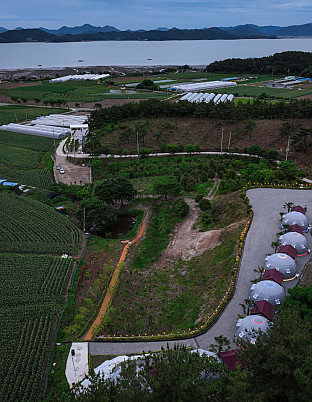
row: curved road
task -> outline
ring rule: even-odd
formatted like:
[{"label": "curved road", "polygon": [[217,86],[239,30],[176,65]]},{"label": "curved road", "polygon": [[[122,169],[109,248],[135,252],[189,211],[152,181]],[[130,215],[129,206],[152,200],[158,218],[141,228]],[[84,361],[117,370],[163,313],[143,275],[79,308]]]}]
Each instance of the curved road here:
[{"label": "curved road", "polygon": [[[220,316],[217,322],[203,334],[194,338],[176,341],[134,342],[89,342],[89,354],[103,354],[118,355],[136,353],[141,353],[144,351],[156,351],[168,345],[172,346],[176,343],[182,343],[189,347],[200,348],[208,348],[211,343],[214,343],[214,337],[222,334],[230,340],[234,346],[232,340],[238,315],[242,313],[242,308],[238,305],[249,296],[250,281],[256,278],[257,274],[252,270],[264,265],[264,259],[266,255],[274,252],[271,246],[271,242],[276,240],[276,233],[280,231],[280,217],[279,212],[283,212],[283,205],[287,202],[292,202],[296,205],[308,205],[307,216],[309,222],[312,222],[312,190],[299,190],[259,188],[246,191],[253,208],[254,216],[251,226],[247,235],[234,295]],[[300,273],[305,265],[311,259],[311,254],[297,258],[297,272]],[[284,283],[285,289],[296,285],[297,280]],[[308,240],[310,249],[312,249],[312,239],[309,233],[304,235]]]}]

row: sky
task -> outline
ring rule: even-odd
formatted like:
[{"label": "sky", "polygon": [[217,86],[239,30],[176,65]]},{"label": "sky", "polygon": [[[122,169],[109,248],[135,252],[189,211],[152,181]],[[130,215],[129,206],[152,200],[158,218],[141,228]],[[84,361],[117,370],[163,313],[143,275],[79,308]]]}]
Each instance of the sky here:
[{"label": "sky", "polygon": [[110,25],[122,30],[151,29],[159,27],[198,28],[217,26],[232,26],[249,23],[260,25],[277,25],[281,26],[296,25],[312,22],[312,0],[300,0],[296,1],[286,0],[165,0],[29,0],[25,1],[17,0],[0,0],[1,9],[0,16],[0,26],[10,29],[20,26],[24,28],[44,27],[50,29],[57,29],[64,25],[75,26],[87,23],[97,26]]}]

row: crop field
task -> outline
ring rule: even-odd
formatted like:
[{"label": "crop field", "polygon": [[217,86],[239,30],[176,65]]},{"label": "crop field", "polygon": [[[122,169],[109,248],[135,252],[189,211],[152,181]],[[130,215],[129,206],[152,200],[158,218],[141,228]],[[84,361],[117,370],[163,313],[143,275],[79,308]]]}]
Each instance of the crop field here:
[{"label": "crop field", "polygon": [[0,144],[14,146],[12,147],[24,148],[40,152],[46,152],[50,150],[54,142],[51,138],[42,137],[6,131],[0,131]]},{"label": "crop field", "polygon": [[73,267],[73,258],[60,258],[62,253],[73,254],[72,246],[76,254],[80,248],[81,237],[79,230],[64,216],[58,213],[54,209],[36,201],[11,193],[2,192],[0,196],[0,216],[1,222],[0,237],[1,241],[0,254],[0,274],[2,279],[0,293],[0,376],[1,380],[0,395],[0,401],[34,401],[41,400],[46,376],[56,332],[58,318],[64,304],[68,283]]},{"label": "crop field", "polygon": [[1,164],[4,164],[5,166],[9,166],[21,168],[31,168],[36,166],[39,161],[41,156],[40,152],[25,148],[20,148],[4,144],[1,144],[0,149],[0,158]]},{"label": "crop field", "polygon": [[10,105],[6,106],[0,106],[0,125],[5,124],[24,121],[28,119],[33,119],[37,117],[54,113],[60,113],[64,112],[64,109],[58,109],[60,108],[54,109],[50,108],[36,107],[27,106],[27,107],[20,105]]},{"label": "crop field", "polygon": [[0,166],[0,178],[10,181],[15,182],[29,186],[32,186],[37,188],[48,189],[53,182],[53,180],[50,171],[47,169],[25,170],[13,169],[6,167]]},{"label": "crop field", "polygon": [[312,94],[312,88],[300,90],[296,89],[280,88],[276,88],[262,87],[254,85],[240,85],[230,88],[220,88],[215,91],[218,93],[230,93],[237,94],[237,96],[257,97],[263,94],[267,97],[270,98],[290,99],[295,98],[301,96],[308,95]]},{"label": "crop field", "polygon": [[0,235],[1,240],[0,249],[0,253],[26,253],[49,254],[60,255],[64,253],[71,255],[78,251],[80,247],[81,237],[79,230],[65,217],[52,208],[34,200],[20,197],[14,194],[0,193],[0,203],[2,207],[0,211],[0,222],[1,220]]},{"label": "crop field", "polygon": [[[93,82],[84,81],[86,82],[45,83],[42,85],[37,85],[25,87],[19,87],[11,89],[2,89],[0,92],[14,99],[36,100],[45,102],[56,101],[61,101],[61,103],[74,102],[91,102],[109,98],[116,99],[131,99],[160,96],[162,94],[156,93],[128,94],[113,95],[108,94],[109,89],[114,88],[114,86],[109,87],[104,84],[99,85]],[[37,116],[41,114],[37,112]]]},{"label": "crop field", "polygon": [[0,271],[2,282],[0,293],[1,306],[0,317],[0,377],[2,381],[0,396],[0,401],[33,401],[38,400],[43,388],[44,376],[46,370],[57,317],[63,303],[66,287],[72,266],[72,260],[62,259],[57,257],[28,255],[23,256],[9,255],[0,255]]}]

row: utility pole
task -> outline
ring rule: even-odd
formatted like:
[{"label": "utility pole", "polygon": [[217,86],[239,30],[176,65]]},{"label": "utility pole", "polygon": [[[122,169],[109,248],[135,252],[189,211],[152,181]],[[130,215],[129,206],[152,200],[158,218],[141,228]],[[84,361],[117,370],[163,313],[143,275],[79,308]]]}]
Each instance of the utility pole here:
[{"label": "utility pole", "polygon": [[139,156],[139,134],[137,129],[136,133],[137,141],[137,153]]},{"label": "utility pole", "polygon": [[230,149],[231,136],[231,132],[230,131],[228,145],[228,149]]},{"label": "utility pole", "polygon": [[223,153],[223,145],[224,133],[224,129],[222,126],[221,144],[221,156]]},{"label": "utility pole", "polygon": [[85,208],[84,206],[83,215],[83,230],[85,234]]},{"label": "utility pole", "polygon": [[26,121],[28,119],[27,115],[27,111],[25,109]]},{"label": "utility pole", "polygon": [[18,121],[16,112],[15,115],[16,123]]},{"label": "utility pole", "polygon": [[286,155],[285,160],[288,160],[288,154],[290,150],[290,137],[289,135],[286,149]]}]

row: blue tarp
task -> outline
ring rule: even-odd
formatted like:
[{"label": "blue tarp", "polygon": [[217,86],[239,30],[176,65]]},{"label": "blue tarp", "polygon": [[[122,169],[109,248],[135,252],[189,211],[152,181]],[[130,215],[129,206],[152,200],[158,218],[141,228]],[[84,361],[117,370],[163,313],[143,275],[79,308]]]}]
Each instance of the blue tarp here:
[{"label": "blue tarp", "polygon": [[12,186],[13,187],[18,185],[18,183],[8,182],[5,181],[0,184],[7,186]]},{"label": "blue tarp", "polygon": [[7,179],[0,179],[0,184],[7,181]]}]

